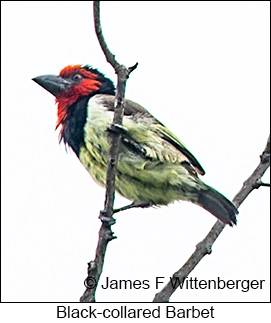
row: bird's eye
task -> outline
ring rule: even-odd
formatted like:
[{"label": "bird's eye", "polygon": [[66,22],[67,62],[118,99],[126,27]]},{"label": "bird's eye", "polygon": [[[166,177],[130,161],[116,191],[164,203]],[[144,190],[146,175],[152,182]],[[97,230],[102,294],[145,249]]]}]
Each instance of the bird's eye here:
[{"label": "bird's eye", "polygon": [[76,81],[83,79],[82,78],[81,74],[74,74],[72,77],[73,80]]}]

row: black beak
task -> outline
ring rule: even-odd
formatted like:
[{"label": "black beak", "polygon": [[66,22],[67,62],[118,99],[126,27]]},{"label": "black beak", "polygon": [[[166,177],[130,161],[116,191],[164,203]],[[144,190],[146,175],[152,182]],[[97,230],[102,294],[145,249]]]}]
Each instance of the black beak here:
[{"label": "black beak", "polygon": [[55,96],[56,96],[62,91],[68,90],[71,86],[72,85],[69,81],[64,79],[61,77],[54,75],[43,75],[33,78],[32,80],[39,84],[41,86]]}]

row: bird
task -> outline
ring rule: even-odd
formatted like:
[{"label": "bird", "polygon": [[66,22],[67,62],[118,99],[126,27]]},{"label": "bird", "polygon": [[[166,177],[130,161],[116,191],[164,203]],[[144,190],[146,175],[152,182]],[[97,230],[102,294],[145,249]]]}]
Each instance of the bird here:
[{"label": "bird", "polygon": [[142,106],[128,99],[124,99],[124,109],[122,125],[114,125],[113,120],[115,96],[116,90],[113,82],[101,72],[90,65],[77,64],[64,67],[58,75],[41,75],[31,79],[54,96],[57,107],[57,118],[56,129],[60,127],[59,136],[59,141],[70,147],[96,183],[103,187],[106,187],[106,172],[110,143],[110,132],[115,131],[120,133],[121,139],[115,181],[116,191],[133,203],[114,211],[123,210],[134,207],[146,207],[167,205],[176,201],[189,201],[207,210],[223,223],[233,227],[237,222],[236,216],[238,212],[235,206],[223,195],[213,188],[202,181],[199,176],[206,173],[198,161],[179,139],[169,129]]}]

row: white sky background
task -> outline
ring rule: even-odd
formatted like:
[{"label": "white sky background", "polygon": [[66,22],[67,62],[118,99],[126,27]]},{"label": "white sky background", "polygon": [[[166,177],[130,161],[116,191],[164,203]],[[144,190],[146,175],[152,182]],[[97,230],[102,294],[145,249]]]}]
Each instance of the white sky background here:
[{"label": "white sky background", "polygon": [[[91,2],[37,2],[2,2],[2,283],[2,301],[78,301],[85,289],[83,283],[87,273],[87,262],[94,259],[100,225],[99,210],[103,208],[104,190],[96,185],[72,152],[66,153],[64,146],[58,144],[58,132],[54,131],[56,120],[56,108],[53,97],[30,79],[41,74],[56,74],[68,64],[90,63],[116,82],[116,77],[112,68],[106,61],[94,33]],[[176,134],[196,157],[206,171],[204,181],[232,199],[258,164],[269,134],[270,80],[270,2],[117,2],[101,2],[102,29],[108,45],[119,61],[129,67],[139,61],[139,66],[131,75],[127,83],[126,98],[132,99],[145,107]],[[109,243],[100,282],[105,283],[106,276],[111,279],[150,280],[151,289],[117,290],[97,290],[97,301],[151,301],[157,291],[154,282],[156,276],[165,276],[165,283],[173,273],[181,267],[195,249],[196,244],[204,238],[216,220],[210,213],[188,202],[177,202],[161,209],[131,210],[116,215],[117,222],[112,228],[118,238]],[[237,227],[227,227],[215,243],[212,255],[205,257],[190,275],[199,279],[253,279],[266,281],[262,290],[252,290],[246,293],[239,290],[185,290],[175,292],[170,301],[268,301],[270,294],[270,201],[268,188],[263,187],[253,192],[240,208]],[[129,201],[117,196],[115,206],[126,205]],[[269,183],[269,171],[263,179]]]}]

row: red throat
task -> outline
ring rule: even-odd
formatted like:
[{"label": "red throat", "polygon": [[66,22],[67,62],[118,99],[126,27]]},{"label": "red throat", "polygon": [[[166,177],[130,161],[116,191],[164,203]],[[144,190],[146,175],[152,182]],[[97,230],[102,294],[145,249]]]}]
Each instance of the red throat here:
[{"label": "red throat", "polygon": [[85,69],[80,65],[70,65],[61,70],[59,76],[64,78],[69,78],[73,74],[79,74],[83,77],[81,82],[71,87],[69,90],[60,92],[56,98],[56,103],[58,104],[57,119],[56,129],[62,124],[64,123],[69,111],[68,110],[70,106],[82,97],[85,97],[98,90],[102,83],[97,80],[97,75]]}]

